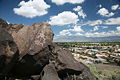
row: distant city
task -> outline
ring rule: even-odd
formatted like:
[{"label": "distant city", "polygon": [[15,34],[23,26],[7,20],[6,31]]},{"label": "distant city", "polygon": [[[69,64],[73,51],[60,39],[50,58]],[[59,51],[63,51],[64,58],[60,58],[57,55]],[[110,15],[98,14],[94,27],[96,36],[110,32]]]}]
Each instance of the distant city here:
[{"label": "distant city", "polygon": [[57,44],[57,45],[65,47],[63,48],[68,48],[72,53],[75,59],[80,62],[81,60],[83,63],[90,64],[100,64],[98,63],[102,64],[100,63],[105,64],[106,64],[110,65],[108,64],[116,65],[120,66],[120,42],[59,42],[55,44]]}]

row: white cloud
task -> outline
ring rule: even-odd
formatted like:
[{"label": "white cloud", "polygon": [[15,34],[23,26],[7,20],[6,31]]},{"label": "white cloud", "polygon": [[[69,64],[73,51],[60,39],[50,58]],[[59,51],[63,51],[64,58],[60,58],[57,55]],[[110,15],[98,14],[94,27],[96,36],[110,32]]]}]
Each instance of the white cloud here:
[{"label": "white cloud", "polygon": [[11,24],[9,23],[11,22],[7,21],[6,20],[7,24]]},{"label": "white cloud", "polygon": [[101,8],[103,6],[101,4],[97,7]]},{"label": "white cloud", "polygon": [[65,11],[61,13],[60,13],[56,16],[52,16],[50,19],[49,23],[52,25],[56,25],[61,26],[69,24],[74,24],[79,21],[78,17],[79,16],[74,13],[70,11]]},{"label": "white cloud", "polygon": [[119,31],[120,29],[118,29],[117,31],[108,31],[108,32],[94,32],[93,34],[92,32],[88,32],[88,33],[80,33],[80,32],[77,32],[77,33],[70,33],[70,30],[69,33],[67,33],[65,32],[66,35],[64,35],[64,33],[63,33],[63,35],[61,34],[60,33],[64,32],[64,30],[59,33],[59,36],[77,36],[80,37],[80,36],[85,36],[85,37],[110,37],[110,36],[120,36],[120,31]]},{"label": "white cloud", "polygon": [[102,26],[98,25],[100,26],[96,26],[90,31],[94,32],[92,31],[97,31],[101,29],[105,29],[109,27],[107,26]]},{"label": "white cloud", "polygon": [[51,0],[52,2],[58,5],[62,5],[66,3],[76,4],[80,4],[84,2],[86,0]]},{"label": "white cloud", "polygon": [[97,25],[102,24],[102,20],[98,20],[90,22],[90,24],[88,25],[93,26]]},{"label": "white cloud", "polygon": [[106,17],[110,17],[114,15],[114,13],[113,12],[109,12],[106,8],[100,8],[102,9],[98,10],[97,14],[101,14],[99,15]]},{"label": "white cloud", "polygon": [[119,36],[120,35],[120,31],[110,31],[108,32],[101,32],[89,33],[85,33],[84,36],[89,37],[104,37],[115,36]]},{"label": "white cloud", "polygon": [[94,29],[90,31],[98,31],[100,29],[104,29],[108,28],[108,26],[104,26],[98,25],[100,26],[96,26],[93,28]]},{"label": "white cloud", "polygon": [[[96,25],[120,25],[120,17],[117,17],[117,18],[110,18],[105,20],[94,20],[94,21],[87,21],[87,22],[81,24],[82,26],[89,25],[89,26],[96,26]],[[106,27],[106,26],[105,27]],[[107,26],[108,27],[108,26]]]},{"label": "white cloud", "polygon": [[118,3],[117,5],[114,5],[110,8],[113,10],[117,10],[119,7]]},{"label": "white cloud", "polygon": [[82,17],[83,19],[88,16],[83,12],[83,10],[81,6],[78,6],[72,9],[77,12],[78,12],[78,15]]},{"label": "white cloud", "polygon": [[83,36],[83,34],[79,33],[75,33],[74,36]]},{"label": "white cloud", "polygon": [[83,8],[80,6],[76,6],[78,7],[73,8],[73,10],[78,12],[79,11]]},{"label": "white cloud", "polygon": [[71,35],[70,31],[68,30],[63,30],[59,32],[59,36],[66,36],[67,34],[67,36]]},{"label": "white cloud", "polygon": [[74,33],[78,33],[76,34],[77,36],[79,32],[80,35],[80,32],[84,32],[84,30],[80,27],[82,26],[75,26],[72,28],[60,31],[58,36],[71,36],[73,32]]},{"label": "white cloud", "polygon": [[19,8],[15,8],[13,9],[14,13],[15,13],[22,16],[29,18],[34,18],[32,17],[40,16],[44,15],[48,13],[47,9],[50,8],[50,5],[46,4],[47,3],[43,0],[30,0],[26,2],[25,1],[21,1],[18,6],[21,6]]},{"label": "white cloud", "polygon": [[95,26],[93,29],[93,31],[95,31],[99,30],[99,26]]},{"label": "white cloud", "polygon": [[78,32],[84,32],[84,30],[80,27],[82,26],[74,26],[74,28],[69,31]]},{"label": "white cloud", "polygon": [[[79,31],[75,29],[77,29],[76,26],[74,27],[69,29],[63,30],[59,32],[59,36],[76,36],[81,37],[79,36],[90,37],[103,37],[116,36],[120,36],[120,26],[116,27],[117,30],[115,31],[101,32],[86,32],[85,34],[84,29],[83,31],[79,25],[79,29],[80,27]],[[94,31],[99,30],[99,28],[103,28],[105,26],[98,26],[96,27],[95,25]],[[105,28],[107,28],[106,25]],[[95,30],[95,28],[96,28],[96,29]]]},{"label": "white cloud", "polygon": [[115,28],[118,29],[116,30],[120,31],[120,26],[119,26]]},{"label": "white cloud", "polygon": [[101,20],[97,20],[93,21],[89,21],[83,24],[82,25],[82,26],[87,25],[94,26],[102,24],[104,22]]},{"label": "white cloud", "polygon": [[108,26],[102,26],[103,29],[108,28]]},{"label": "white cloud", "polygon": [[118,18],[110,18],[106,20],[105,21],[103,24],[112,25],[120,25],[120,17],[116,17]]}]

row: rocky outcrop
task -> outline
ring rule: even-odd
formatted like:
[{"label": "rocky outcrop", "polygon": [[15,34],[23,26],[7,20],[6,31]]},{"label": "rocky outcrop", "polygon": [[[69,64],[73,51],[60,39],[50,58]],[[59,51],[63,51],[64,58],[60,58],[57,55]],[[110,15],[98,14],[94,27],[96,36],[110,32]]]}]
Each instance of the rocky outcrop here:
[{"label": "rocky outcrop", "polygon": [[55,56],[55,57],[53,61],[56,61],[54,63],[58,72],[59,77],[63,79],[67,77],[69,75],[75,75],[73,74],[78,75],[82,74],[83,75],[83,79],[86,80],[92,80],[90,79],[94,80],[94,78],[91,73],[88,67],[83,64],[83,63],[76,61],[70,51],[61,47],[53,45],[55,46],[52,47],[55,47],[51,50],[54,50],[52,52],[57,54],[53,56]]},{"label": "rocky outcrop", "polygon": [[69,75],[78,75],[82,74],[83,75],[82,79],[77,79],[80,80],[95,80],[95,78],[91,73],[88,67],[83,64],[76,61],[73,57],[70,51],[61,47],[58,46],[52,43],[53,37],[53,33],[49,26],[50,26],[49,24],[45,23],[36,23],[31,26],[27,26],[20,24],[8,24],[4,27],[3,25],[0,29],[0,79],[3,78],[4,78],[4,76],[15,78],[24,78],[34,80],[65,80],[68,76]]},{"label": "rocky outcrop", "polygon": [[5,28],[8,27],[8,23],[4,20],[0,18],[0,26],[1,28]]},{"label": "rocky outcrop", "polygon": [[21,24],[14,24],[10,26],[8,32],[9,30],[9,32],[12,36],[14,40],[17,45],[20,52],[20,55],[23,56],[27,53],[31,55],[33,55],[46,47],[48,46],[46,45],[51,45],[52,43],[53,35],[52,30],[47,26],[51,26],[47,23],[36,23],[31,26],[25,26]]},{"label": "rocky outcrop", "polygon": [[3,74],[5,75],[9,73],[9,72],[13,67],[17,60],[19,56],[19,51],[16,44],[13,40],[13,36],[12,38],[11,33],[10,35],[4,27],[5,25],[2,27],[0,27],[0,75]]}]

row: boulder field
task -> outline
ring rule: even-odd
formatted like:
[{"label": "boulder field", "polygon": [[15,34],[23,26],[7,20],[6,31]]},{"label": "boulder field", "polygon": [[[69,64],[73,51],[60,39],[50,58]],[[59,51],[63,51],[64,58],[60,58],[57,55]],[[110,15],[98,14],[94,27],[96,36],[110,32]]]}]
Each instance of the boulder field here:
[{"label": "boulder field", "polygon": [[75,60],[70,51],[62,47],[57,46],[54,42],[53,44],[53,37],[54,35],[48,23],[34,23],[34,24],[30,26],[26,26],[21,24],[7,24],[6,20],[0,19],[0,80],[10,80],[11,77],[13,79],[11,80],[20,79],[39,80],[74,80],[74,79],[67,78],[73,75],[79,76],[82,75],[82,77],[78,77],[76,80],[96,80],[94,75],[92,74],[87,66],[82,63]]}]

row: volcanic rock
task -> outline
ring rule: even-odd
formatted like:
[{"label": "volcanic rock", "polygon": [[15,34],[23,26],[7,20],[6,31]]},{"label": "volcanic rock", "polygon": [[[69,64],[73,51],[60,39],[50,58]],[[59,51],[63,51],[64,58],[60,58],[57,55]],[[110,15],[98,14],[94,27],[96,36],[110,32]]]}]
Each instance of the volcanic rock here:
[{"label": "volcanic rock", "polygon": [[4,20],[0,18],[0,27],[4,28],[8,27],[8,23]]},{"label": "volcanic rock", "polygon": [[57,71],[60,78],[64,80],[64,78],[65,78],[69,75],[78,75],[82,74],[83,75],[83,79],[86,80],[95,80],[95,78],[91,72],[90,71],[88,67],[82,63],[75,60],[73,56],[69,50],[55,45],[54,44],[51,46],[52,52],[52,54],[54,58],[55,59],[51,60],[55,65]]},{"label": "volcanic rock", "polygon": [[[1,26],[0,29],[0,74],[5,74],[5,75],[9,73],[12,68],[17,60],[19,56],[19,51],[16,44],[13,40],[13,36],[12,38],[11,34],[8,33],[6,29],[4,29],[4,27],[7,23],[3,22],[3,24],[1,22],[0,20],[1,25],[2,25],[4,26]],[[4,24],[5,23],[5,25],[3,25]]]},{"label": "volcanic rock", "polygon": [[45,66],[43,70],[44,74],[43,75],[42,80],[60,80],[60,78],[58,76],[57,72],[55,68],[55,65],[51,63],[49,63],[49,64]]},{"label": "volcanic rock", "polygon": [[53,37],[53,33],[49,26],[51,26],[47,23],[36,23],[31,26],[24,26],[20,24],[19,26],[19,24],[11,25],[11,28],[10,26],[9,31],[18,47],[19,51],[20,51],[20,55],[23,56],[27,53],[31,55],[33,55],[37,53],[44,48],[48,46],[46,45],[51,45],[52,43]]}]

